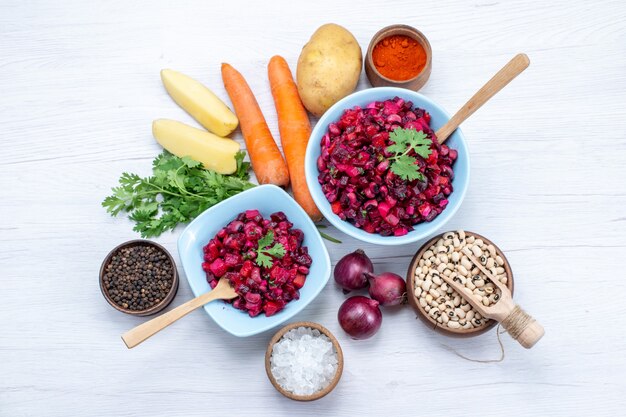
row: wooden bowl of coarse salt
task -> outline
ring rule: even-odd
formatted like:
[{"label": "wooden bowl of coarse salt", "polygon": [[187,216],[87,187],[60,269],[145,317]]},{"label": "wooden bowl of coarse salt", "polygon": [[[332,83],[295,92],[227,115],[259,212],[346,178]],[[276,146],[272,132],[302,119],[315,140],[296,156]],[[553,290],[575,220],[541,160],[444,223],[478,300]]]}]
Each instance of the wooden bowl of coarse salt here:
[{"label": "wooden bowl of coarse salt", "polygon": [[466,246],[473,250],[475,255],[486,268],[513,292],[514,286],[512,271],[508,261],[501,250],[488,239],[474,232],[460,230],[446,232],[436,236],[424,244],[412,259],[407,274],[407,290],[409,303],[416,311],[418,316],[427,326],[444,335],[456,337],[471,337],[485,333],[497,324],[496,320],[485,319],[461,296],[453,290],[449,292],[447,284],[437,275],[445,273],[456,281],[461,282],[477,295],[485,296],[484,305],[494,305],[499,298],[499,292],[479,270],[460,252]]},{"label": "wooden bowl of coarse salt", "polygon": [[329,330],[319,324],[311,322],[295,322],[284,327],[275,334],[269,343],[265,358],[265,366],[268,377],[273,386],[282,394],[288,398],[298,401],[312,401],[323,397],[332,391],[336,386],[342,376],[344,360],[342,350],[337,340]]}]

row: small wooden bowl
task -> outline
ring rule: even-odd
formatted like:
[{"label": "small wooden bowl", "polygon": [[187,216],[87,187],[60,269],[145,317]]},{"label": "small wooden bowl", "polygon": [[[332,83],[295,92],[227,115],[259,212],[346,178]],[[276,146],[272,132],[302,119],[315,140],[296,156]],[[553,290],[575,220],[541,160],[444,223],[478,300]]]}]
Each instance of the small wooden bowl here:
[{"label": "small wooden bowl", "polygon": [[[423,87],[428,80],[431,73],[432,63],[432,50],[429,42],[424,34],[418,30],[410,26],[406,25],[397,24],[383,28],[375,34],[370,42],[367,52],[365,62],[365,72],[370,82],[373,87],[388,86],[404,88],[416,91]],[[376,45],[385,38],[395,35],[402,35],[410,37],[417,41],[424,49],[426,53],[426,63],[421,72],[411,79],[398,81],[388,78],[382,75],[375,67],[372,56],[373,50]]]},{"label": "small wooden bowl", "polygon": [[[174,298],[177,292],[179,284],[179,278],[175,262],[170,253],[162,246],[152,241],[141,239],[135,239],[121,244],[111,250],[102,263],[99,274],[99,280],[101,292],[109,304],[117,310],[131,315],[140,316],[148,316],[159,312],[169,305]],[[174,275],[172,285],[166,297],[159,303],[145,310],[132,310],[121,307],[111,298],[104,286],[104,276],[106,268],[110,262],[114,254],[121,249],[139,245],[148,245],[156,248],[166,254],[172,265]]]},{"label": "small wooden bowl", "polygon": [[[424,244],[413,258],[408,269],[406,283],[409,303],[416,311],[419,318],[429,327],[438,332],[447,336],[458,337],[473,337],[485,333],[498,323],[494,320],[488,320],[485,325],[477,328],[467,329],[454,329],[441,325],[428,314],[419,303],[418,299],[415,295],[415,288],[414,281],[415,271],[418,266],[419,261],[432,244],[441,238],[447,231],[434,237]],[[508,278],[507,285],[512,295],[514,290],[514,283],[512,271],[509,263],[503,252],[491,241],[483,236],[473,232],[465,231],[466,236],[473,236],[477,239],[482,239],[485,243],[494,245],[496,252],[504,261],[504,268]]]},{"label": "small wooden bowl", "polygon": [[[344,361],[343,352],[335,336],[327,329],[319,324],[312,322],[296,322],[285,326],[277,332],[269,342],[265,357],[265,366],[267,375],[270,381],[277,391],[288,398],[298,401],[311,401],[319,399],[325,396],[333,390],[340,380],[343,371]],[[310,395],[296,395],[286,390],[279,385],[271,371],[271,367],[270,360],[274,346],[288,331],[300,327],[308,327],[312,329],[316,329],[328,337],[331,341],[337,354],[338,364],[336,374],[329,384],[323,389]]]}]

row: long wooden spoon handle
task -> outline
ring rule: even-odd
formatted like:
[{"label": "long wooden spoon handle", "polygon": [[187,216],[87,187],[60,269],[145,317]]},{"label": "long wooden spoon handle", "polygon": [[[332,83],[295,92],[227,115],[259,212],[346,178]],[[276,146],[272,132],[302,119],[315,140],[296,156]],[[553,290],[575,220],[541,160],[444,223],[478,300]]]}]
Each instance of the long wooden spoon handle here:
[{"label": "long wooden spoon handle", "polygon": [[445,142],[452,133],[456,130],[458,126],[505,86],[527,68],[530,63],[529,59],[526,54],[522,54],[517,55],[512,59],[485,84],[447,123],[436,132],[439,143]]},{"label": "long wooden spoon handle", "polygon": [[128,349],[130,349],[136,346],[166,327],[198,308],[211,301],[218,298],[222,295],[219,291],[210,291],[195,298],[159,316],[136,327],[123,334],[122,338]]}]

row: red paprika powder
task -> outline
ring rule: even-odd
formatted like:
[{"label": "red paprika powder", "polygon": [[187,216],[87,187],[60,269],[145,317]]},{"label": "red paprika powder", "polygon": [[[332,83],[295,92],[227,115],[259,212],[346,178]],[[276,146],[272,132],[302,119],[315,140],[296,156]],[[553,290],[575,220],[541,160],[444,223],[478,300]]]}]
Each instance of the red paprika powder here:
[{"label": "red paprika powder", "polygon": [[402,81],[410,79],[416,76],[424,69],[427,59],[426,52],[421,44],[411,37],[404,35],[393,35],[383,39],[375,45],[372,53],[372,57],[374,65],[381,75],[387,78],[398,81]]}]

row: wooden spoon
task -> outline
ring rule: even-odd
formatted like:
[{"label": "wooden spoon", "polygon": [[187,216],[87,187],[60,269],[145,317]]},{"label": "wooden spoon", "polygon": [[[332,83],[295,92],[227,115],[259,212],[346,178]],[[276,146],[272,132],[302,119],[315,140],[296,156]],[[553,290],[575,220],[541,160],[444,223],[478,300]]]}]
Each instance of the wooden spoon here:
[{"label": "wooden spoon", "polygon": [[479,108],[504,87],[528,67],[530,63],[528,56],[525,54],[518,54],[512,59],[499,71],[479,90],[470,99],[448,122],[435,133],[440,144],[445,142],[452,133],[456,130],[458,126],[470,116]]},{"label": "wooden spoon", "polygon": [[496,320],[501,323],[506,330],[524,347],[528,349],[535,345],[545,334],[544,328],[536,321],[517,306],[513,300],[511,293],[506,285],[502,284],[499,280],[476,259],[469,248],[465,248],[464,253],[469,259],[501,292],[500,298],[495,304],[488,307],[482,304],[482,300],[476,298],[469,288],[445,275],[440,276],[445,281],[453,288],[484,317]]},{"label": "wooden spoon", "polygon": [[238,295],[232,287],[227,279],[222,278],[214,289],[195,298],[165,313],[130,330],[121,336],[128,349],[133,348],[166,327],[198,308],[210,302],[218,299],[225,300],[236,298]]}]

